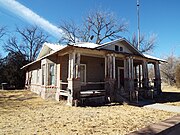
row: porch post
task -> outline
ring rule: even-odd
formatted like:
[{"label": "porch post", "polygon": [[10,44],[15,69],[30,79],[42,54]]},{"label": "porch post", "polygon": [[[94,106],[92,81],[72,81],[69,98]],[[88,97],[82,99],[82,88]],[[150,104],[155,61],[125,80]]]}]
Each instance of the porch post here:
[{"label": "porch post", "polygon": [[[80,81],[80,77],[77,76],[80,76],[79,70],[80,62],[80,54],[77,54],[77,56],[75,52],[73,52],[69,54],[69,63],[68,76],[69,74],[68,79],[68,88],[69,92],[68,99],[68,105],[75,106],[73,105],[77,106],[77,103],[80,98],[80,92],[81,86]],[[76,76],[76,72],[77,70],[79,75]],[[76,69],[77,68],[79,69]]]},{"label": "porch post", "polygon": [[154,66],[155,74],[154,86],[155,86],[157,90],[157,94],[158,94],[162,93],[161,86],[161,80],[160,73],[159,62],[157,62],[159,61],[155,62]]},{"label": "porch post", "polygon": [[116,79],[115,68],[115,55],[111,56],[113,57],[113,79]]},{"label": "porch post", "polygon": [[129,75],[129,68],[128,64],[129,66],[128,62],[128,58],[126,57],[124,60],[124,86],[126,93],[128,91],[129,87],[129,77],[128,79]]},{"label": "porch post", "polygon": [[137,90],[138,85],[138,81],[137,70],[137,66],[138,65],[134,66],[134,86]]},{"label": "porch post", "polygon": [[68,82],[68,90],[69,94],[68,95],[68,100],[67,98],[68,102],[67,104],[71,106],[73,105],[73,68],[75,65],[74,64],[74,60],[76,60],[72,58],[74,58],[73,55],[74,52],[69,54],[68,67],[68,80],[67,78]]},{"label": "porch post", "polygon": [[131,61],[130,65],[131,63],[131,77],[130,75],[131,81],[131,91],[134,91],[134,61],[132,56],[130,59]]},{"label": "porch post", "polygon": [[138,79],[139,77],[138,81],[139,81],[138,87],[139,85],[139,90],[142,86],[142,65],[140,63],[138,66],[139,74]]},{"label": "porch post", "polygon": [[111,54],[107,54],[109,55],[105,56],[105,82],[106,98],[111,102],[113,102],[115,99],[115,55]]},{"label": "porch post", "polygon": [[80,57],[81,57],[80,53],[77,53],[77,59],[76,66],[77,64],[76,69],[77,67],[76,71],[76,75],[77,73],[76,78],[80,78]]},{"label": "porch post", "polygon": [[107,56],[105,56],[105,70],[104,68],[105,72],[105,79],[107,76]]},{"label": "porch post", "polygon": [[147,61],[144,60],[143,63],[143,88],[148,89],[149,85],[149,84],[148,81],[149,83],[148,76],[148,66]]}]

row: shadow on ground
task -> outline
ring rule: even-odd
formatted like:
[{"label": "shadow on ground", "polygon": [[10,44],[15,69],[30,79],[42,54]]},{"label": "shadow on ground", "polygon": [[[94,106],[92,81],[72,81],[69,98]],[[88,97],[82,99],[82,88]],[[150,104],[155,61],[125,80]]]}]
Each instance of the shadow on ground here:
[{"label": "shadow on ground", "polygon": [[157,103],[161,103],[174,102],[179,102],[180,100],[180,93],[176,92],[163,92],[162,94],[157,97],[159,98],[155,98],[155,100]]},{"label": "shadow on ground", "polygon": [[[152,104],[157,103],[173,103],[180,102],[180,92],[162,92],[161,94],[155,97],[153,98],[155,99],[145,98],[141,99],[141,97],[137,103],[137,101],[133,101],[126,104],[128,104],[134,106],[143,107],[143,106]],[[124,102],[108,103],[104,103],[90,102],[86,102],[82,105],[80,105],[85,107],[87,106],[96,107],[105,106],[109,106],[122,105],[123,103]]]},{"label": "shadow on ground", "polygon": [[162,92],[161,94],[155,97],[153,98],[155,99],[146,98],[140,99],[137,103],[137,101],[130,102],[129,105],[137,106],[139,107],[143,107],[143,106],[152,104],[157,103],[173,103],[180,102],[180,92]]}]

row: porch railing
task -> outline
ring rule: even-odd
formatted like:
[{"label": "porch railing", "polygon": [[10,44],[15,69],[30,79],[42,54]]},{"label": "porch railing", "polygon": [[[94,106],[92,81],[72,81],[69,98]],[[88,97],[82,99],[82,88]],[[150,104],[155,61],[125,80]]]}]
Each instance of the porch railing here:
[{"label": "porch railing", "polygon": [[68,82],[62,82],[62,80],[60,80],[59,94],[63,96],[68,96],[68,92],[67,88],[68,86]]}]

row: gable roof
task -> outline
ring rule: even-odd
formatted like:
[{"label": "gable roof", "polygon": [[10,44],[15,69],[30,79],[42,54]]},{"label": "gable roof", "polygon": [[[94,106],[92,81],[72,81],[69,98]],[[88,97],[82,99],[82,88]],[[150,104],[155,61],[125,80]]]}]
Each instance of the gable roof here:
[{"label": "gable roof", "polygon": [[53,44],[45,42],[43,45],[43,46],[37,58],[38,59],[50,53],[52,53],[56,51],[60,50],[67,46],[67,45]]},{"label": "gable roof", "polygon": [[156,60],[163,62],[168,62],[166,60],[155,57],[147,54],[143,54],[146,58]]},{"label": "gable roof", "polygon": [[74,46],[86,48],[93,48],[91,49],[95,48],[98,48],[100,45],[93,43],[85,42],[82,42],[78,43],[72,45]]},{"label": "gable roof", "polygon": [[118,42],[125,42],[127,46],[131,51],[135,52],[136,55],[139,55],[145,58],[159,61],[163,62],[167,62],[165,60],[158,58],[156,58],[156,57],[145,54],[143,54],[132,45],[129,41],[124,38],[121,38],[119,39],[105,43],[101,45],[96,44],[92,43],[84,42],[80,43],[76,43],[72,45],[62,45],[58,44],[44,43],[42,48],[36,60],[26,65],[21,68],[22,69],[45,58],[57,53],[62,50],[68,47],[72,47],[73,46],[79,48],[91,49],[96,50],[104,50],[111,51],[115,53],[122,53],[127,54],[129,53],[121,52],[116,52],[112,50],[104,49],[107,45],[108,46],[114,44]]},{"label": "gable roof", "polygon": [[121,38],[116,40],[115,40],[105,43],[98,47],[96,48],[98,49],[102,49],[106,47],[107,46],[111,46],[113,44],[120,42],[125,42],[126,43],[126,47],[130,49],[130,50],[136,54],[143,56],[145,56],[136,48],[125,38]]}]

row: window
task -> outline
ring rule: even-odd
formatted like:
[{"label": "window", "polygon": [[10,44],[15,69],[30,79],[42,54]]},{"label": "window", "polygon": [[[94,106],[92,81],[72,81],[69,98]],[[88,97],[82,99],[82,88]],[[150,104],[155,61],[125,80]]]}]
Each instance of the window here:
[{"label": "window", "polygon": [[84,64],[80,64],[80,81],[83,83],[87,82],[86,81],[86,65]]},{"label": "window", "polygon": [[46,64],[42,65],[42,85],[45,85],[45,65]]},{"label": "window", "polygon": [[117,45],[115,45],[115,51],[119,51],[119,46]]},{"label": "window", "polygon": [[49,76],[50,74],[49,79],[49,85],[54,85],[55,83],[55,68],[54,64],[50,64],[49,67]]},{"label": "window", "polygon": [[120,47],[120,51],[122,52],[123,51],[123,47]]}]

